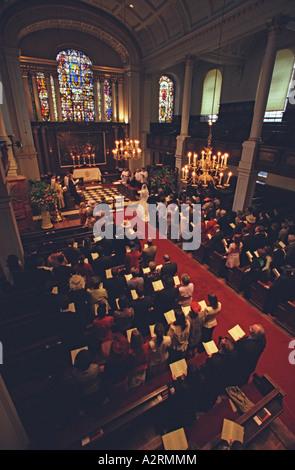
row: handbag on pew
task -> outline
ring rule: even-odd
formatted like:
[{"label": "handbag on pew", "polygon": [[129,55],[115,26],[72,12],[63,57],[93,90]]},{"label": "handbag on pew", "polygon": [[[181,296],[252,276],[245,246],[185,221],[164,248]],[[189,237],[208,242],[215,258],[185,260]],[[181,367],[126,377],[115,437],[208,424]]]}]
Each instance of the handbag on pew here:
[{"label": "handbag on pew", "polygon": [[248,398],[240,388],[236,386],[226,387],[226,392],[231,401],[233,402],[242,413],[244,413],[254,406],[254,403],[249,400]]}]

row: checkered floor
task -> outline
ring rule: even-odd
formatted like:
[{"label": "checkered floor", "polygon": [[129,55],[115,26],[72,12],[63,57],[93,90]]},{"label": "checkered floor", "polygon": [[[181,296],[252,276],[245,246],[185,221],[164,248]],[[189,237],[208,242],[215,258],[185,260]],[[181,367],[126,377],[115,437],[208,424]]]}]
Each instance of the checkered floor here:
[{"label": "checkered floor", "polygon": [[[93,200],[97,202],[98,203],[102,202],[101,201],[102,196],[104,196],[106,200],[107,203],[112,204],[115,198],[122,195],[118,190],[115,185],[111,186],[107,186],[98,185],[94,186],[86,186],[83,190],[84,195],[85,197],[85,201],[87,204],[89,200]],[[124,206],[130,205],[131,201],[131,200],[124,196]]]}]

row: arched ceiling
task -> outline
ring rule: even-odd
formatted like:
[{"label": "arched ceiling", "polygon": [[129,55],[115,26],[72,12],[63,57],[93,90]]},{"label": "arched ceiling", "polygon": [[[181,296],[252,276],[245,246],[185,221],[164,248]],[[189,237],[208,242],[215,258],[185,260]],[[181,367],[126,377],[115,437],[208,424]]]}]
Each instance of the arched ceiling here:
[{"label": "arched ceiling", "polygon": [[[149,0],[49,0],[1,0],[0,5],[0,27],[2,18],[6,27],[6,33],[12,41],[14,34],[19,40],[25,35],[42,28],[65,25],[69,28],[75,29],[79,28],[108,43],[120,54],[123,63],[135,63],[135,55],[149,67],[160,67],[164,53],[171,65],[188,53],[204,58],[208,55],[208,60],[213,57],[218,46],[222,17],[224,30],[222,43],[223,51],[222,57],[231,59],[233,49],[228,45],[233,42],[235,51],[248,49],[252,47],[247,38],[260,32],[265,28],[267,20],[279,14],[295,17],[295,0]],[[20,13],[25,7],[29,8],[29,15]],[[243,41],[242,47],[237,47],[237,41]],[[14,22],[10,23],[12,16],[14,16]],[[48,13],[44,14],[46,6]],[[244,58],[237,56],[237,60]]]}]

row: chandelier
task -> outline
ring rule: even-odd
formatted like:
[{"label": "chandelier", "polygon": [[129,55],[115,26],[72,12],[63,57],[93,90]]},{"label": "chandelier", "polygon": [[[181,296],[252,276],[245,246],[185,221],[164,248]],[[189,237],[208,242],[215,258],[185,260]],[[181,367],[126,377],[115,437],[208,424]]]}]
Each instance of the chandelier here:
[{"label": "chandelier", "polygon": [[232,175],[232,172],[225,173],[228,167],[227,162],[229,156],[227,153],[217,152],[217,155],[213,155],[211,143],[212,137],[212,122],[209,120],[209,135],[207,141],[207,145],[201,152],[201,157],[200,159],[196,153],[187,153],[188,159],[188,164],[183,167],[182,170],[181,181],[186,184],[195,187],[199,186],[208,187],[209,185],[218,188],[225,188],[230,186],[229,182]]},{"label": "chandelier", "polygon": [[112,150],[114,159],[119,160],[136,160],[140,158],[142,150],[139,147],[139,142],[138,140],[134,140],[126,139],[124,143],[123,140],[118,141],[115,141],[116,148]]}]

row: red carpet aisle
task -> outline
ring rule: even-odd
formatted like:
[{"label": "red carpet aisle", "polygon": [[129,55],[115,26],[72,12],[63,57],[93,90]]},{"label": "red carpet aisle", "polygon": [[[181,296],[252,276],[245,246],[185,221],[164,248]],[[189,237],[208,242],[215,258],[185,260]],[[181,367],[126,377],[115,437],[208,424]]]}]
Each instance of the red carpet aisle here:
[{"label": "red carpet aisle", "polygon": [[290,352],[289,345],[291,338],[276,326],[265,316],[258,312],[242,298],[240,297],[230,288],[208,271],[201,265],[169,240],[155,240],[154,243],[158,248],[156,260],[157,264],[162,264],[163,260],[162,258],[164,253],[169,253],[172,261],[178,262],[178,274],[188,273],[195,286],[194,299],[195,301],[207,300],[207,294],[211,292],[215,293],[222,304],[222,310],[218,318],[218,324],[215,329],[213,339],[217,342],[219,336],[225,335],[229,329],[238,324],[246,333],[250,324],[259,323],[265,327],[267,340],[267,345],[258,363],[256,371],[259,374],[268,374],[271,378],[286,394],[284,401],[286,410],[280,417],[286,426],[295,434],[295,365],[291,365],[288,360]]}]

